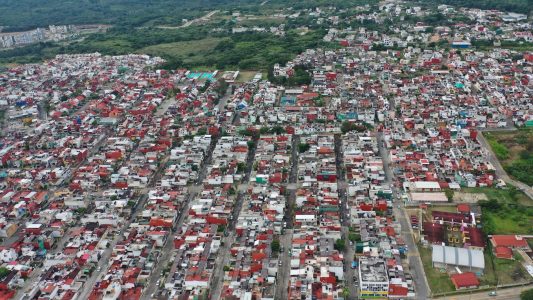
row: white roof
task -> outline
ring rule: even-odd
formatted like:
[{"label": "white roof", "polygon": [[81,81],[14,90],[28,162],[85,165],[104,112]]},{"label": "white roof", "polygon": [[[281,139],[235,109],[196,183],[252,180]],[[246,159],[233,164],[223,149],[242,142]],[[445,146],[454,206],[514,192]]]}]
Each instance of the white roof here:
[{"label": "white roof", "polygon": [[410,193],[411,199],[411,201],[426,202],[446,202],[449,200],[448,199],[445,193],[441,192],[427,193],[418,193],[414,192],[416,193]]},{"label": "white roof", "polygon": [[42,227],[43,225],[43,224],[27,223],[26,226],[26,228],[33,229],[37,229]]},{"label": "white roof", "polygon": [[316,218],[316,216],[312,214],[308,214],[310,215],[296,215],[295,218],[297,220],[311,220]]},{"label": "white roof", "polygon": [[483,251],[463,248],[454,247],[437,245],[432,245],[432,262],[450,265],[469,267],[484,269],[485,265],[484,256]]},{"label": "white roof", "polygon": [[417,181],[413,183],[415,188],[418,189],[440,189],[440,186],[438,182],[430,181]]}]

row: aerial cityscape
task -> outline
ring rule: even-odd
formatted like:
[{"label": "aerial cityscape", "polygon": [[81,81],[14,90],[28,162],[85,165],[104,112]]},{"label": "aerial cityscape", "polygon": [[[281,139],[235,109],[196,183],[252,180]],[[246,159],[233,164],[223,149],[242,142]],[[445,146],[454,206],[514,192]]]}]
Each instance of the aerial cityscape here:
[{"label": "aerial cityscape", "polygon": [[500,299],[533,300],[533,3],[529,0],[438,0],[429,4],[424,1],[316,0],[226,0],[78,1],[8,1],[0,11],[0,299],[65,300],[85,299],[98,300],[178,299],[183,300]]}]

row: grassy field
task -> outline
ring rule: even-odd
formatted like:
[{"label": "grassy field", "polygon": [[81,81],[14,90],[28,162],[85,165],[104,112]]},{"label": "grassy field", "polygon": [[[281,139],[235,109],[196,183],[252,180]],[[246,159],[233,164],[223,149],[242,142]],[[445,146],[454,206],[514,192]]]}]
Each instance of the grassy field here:
[{"label": "grassy field", "polygon": [[533,207],[533,201],[527,195],[511,186],[507,188],[502,189],[491,187],[486,187],[466,188],[462,188],[461,191],[467,193],[480,193],[485,194],[488,200],[495,199],[504,203],[517,203],[521,205],[529,207]]},{"label": "grassy field", "polygon": [[190,41],[170,43],[165,43],[146,47],[136,51],[139,53],[144,53],[157,56],[166,57],[173,57],[181,59],[184,63],[193,63],[198,62],[198,65],[202,65],[202,57],[210,51],[211,51],[223,40],[229,40],[226,38],[218,38],[211,37],[202,39]]},{"label": "grassy field", "polygon": [[432,266],[432,253],[431,248],[418,247],[420,255],[424,268],[427,279],[432,293],[443,293],[455,291],[455,288],[448,274],[437,269]]},{"label": "grassy field", "polygon": [[498,280],[499,284],[510,284],[526,280],[528,276],[520,261],[516,260],[510,260],[504,259],[494,258],[494,265]]},{"label": "grassy field", "polygon": [[249,17],[243,17],[238,21],[238,25],[243,26],[261,26],[265,27],[278,26],[281,24],[285,23],[285,19],[280,17],[268,16],[251,16]]},{"label": "grassy field", "polygon": [[522,129],[514,131],[488,132],[484,134],[492,149],[504,168],[510,176],[529,185],[533,185],[533,129]]},{"label": "grassy field", "polygon": [[238,82],[245,82],[249,81],[254,78],[254,76],[259,72],[257,71],[240,71],[238,76],[236,80]]},{"label": "grassy field", "polygon": [[533,233],[533,228],[531,225],[533,222],[533,201],[520,191],[511,186],[505,189],[489,188],[465,188],[462,192],[477,193],[483,193],[487,196],[488,201],[479,201],[482,211],[482,219],[484,230],[487,234],[529,234]]}]

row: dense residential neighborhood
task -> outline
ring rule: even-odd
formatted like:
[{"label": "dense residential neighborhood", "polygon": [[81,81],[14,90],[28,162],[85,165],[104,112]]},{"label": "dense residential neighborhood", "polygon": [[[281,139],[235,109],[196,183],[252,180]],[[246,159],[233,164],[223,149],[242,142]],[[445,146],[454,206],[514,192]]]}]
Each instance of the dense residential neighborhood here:
[{"label": "dense residential neighborhood", "polygon": [[[508,288],[512,300],[533,283],[533,188],[515,177],[510,180],[498,162],[496,149],[485,141],[485,132],[528,132],[533,125],[533,52],[499,46],[505,43],[532,43],[533,25],[525,14],[438,5],[438,13],[447,18],[459,13],[465,18],[451,26],[391,24],[386,32],[349,26],[355,22],[384,22],[391,16],[428,16],[429,10],[395,1],[383,1],[375,11],[363,6],[357,15],[348,15],[335,9],[309,11],[295,9],[281,17],[290,19],[307,14],[312,21],[331,25],[322,41],[327,44],[304,50],[290,61],[276,63],[270,72],[255,71],[245,80],[239,70],[162,69],[163,58],[139,54],[115,56],[92,54],[60,55],[43,63],[11,66],[0,75],[0,265],[0,299],[133,299],[307,299],[426,299],[471,292],[483,300]],[[1,47],[43,39],[45,33],[38,30],[17,36],[0,33]],[[254,31],[284,35],[284,26],[271,27],[234,27],[232,34]],[[51,33],[70,34],[72,27],[49,27]]]}]

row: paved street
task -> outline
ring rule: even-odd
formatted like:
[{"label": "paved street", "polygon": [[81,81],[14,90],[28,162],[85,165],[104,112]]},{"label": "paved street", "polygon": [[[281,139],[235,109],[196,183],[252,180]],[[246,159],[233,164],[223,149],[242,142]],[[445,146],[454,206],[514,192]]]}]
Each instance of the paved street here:
[{"label": "paved street", "polygon": [[337,189],[340,201],[341,227],[342,237],[346,242],[346,247],[344,253],[344,278],[346,286],[350,292],[348,299],[357,299],[358,294],[358,290],[356,286],[358,280],[355,276],[354,269],[350,268],[355,254],[355,247],[349,243],[349,234],[350,222],[348,196],[346,191],[346,187],[342,146],[342,139],[340,135],[335,135],[335,152],[337,176]]},{"label": "paved street", "polygon": [[[162,253],[155,268],[152,272],[153,276],[151,276],[146,288],[141,299],[150,299],[154,298],[159,299],[163,299],[166,297],[157,295],[156,292],[161,292],[157,285],[157,281],[160,280],[160,274],[167,265],[174,250],[173,233],[165,243],[162,249],[161,248]],[[196,196],[200,190],[193,185],[188,187],[188,194],[178,219],[178,220],[171,230],[174,232],[180,227],[181,227],[186,218],[190,203]],[[205,158],[197,180],[197,184],[201,184],[207,173],[207,167],[211,162],[212,154],[218,139],[216,138],[212,140],[206,159]]]},{"label": "paved street", "polygon": [[[24,294],[28,291],[32,290],[36,284],[38,284],[40,278],[45,268],[36,268],[31,274],[24,284],[24,288],[18,289],[15,295],[15,299],[25,299]],[[58,254],[62,252],[65,244],[68,241],[69,235],[65,233],[57,243],[57,247],[48,254],[53,255]]]},{"label": "paved street", "polygon": [[287,186],[288,194],[286,206],[285,219],[286,224],[288,229],[292,229],[294,224],[293,223],[293,209],[295,205],[296,194],[298,179],[298,146],[300,139],[298,135],[292,135],[291,151],[292,149],[290,161],[291,163],[291,168],[289,172],[289,182]]},{"label": "paved street", "polygon": [[[397,205],[393,205],[393,212],[397,219],[400,223],[402,228],[402,237],[408,247],[408,262],[415,286],[417,299],[427,299],[430,293],[429,287],[425,275],[421,259],[419,258],[417,247],[412,234],[409,232],[410,225],[407,219],[406,220],[403,206],[399,209]],[[388,151],[384,146],[383,133],[379,132],[377,134],[377,141],[379,150],[383,160],[383,165],[387,180],[386,183],[392,185],[392,181],[393,175],[389,166],[390,161],[391,162]],[[392,188],[393,192],[393,198],[397,199],[397,192],[395,188]]]},{"label": "paved street", "polygon": [[292,245],[292,241],[293,233],[292,229],[286,229],[283,235],[281,235],[279,239],[281,247],[285,248],[283,252],[279,254],[279,259],[281,262],[281,266],[279,266],[277,276],[276,282],[275,299],[288,299],[288,289],[290,277],[290,272],[291,268],[290,265],[291,255],[289,252]]},{"label": "paved street", "polygon": [[489,296],[490,291],[479,292],[475,292],[470,294],[459,295],[455,296],[448,296],[436,298],[433,299],[452,300],[511,300],[520,300],[520,293],[525,290],[533,288],[533,285],[525,285],[527,286],[522,286],[510,288],[500,289],[496,290],[497,296]]},{"label": "paved street", "polygon": [[[173,234],[165,243],[162,249],[162,253],[155,268],[152,272],[155,276],[151,276],[146,288],[143,293],[142,299],[165,299],[165,295],[161,294],[164,290],[159,288],[157,282],[161,279],[160,275],[167,265],[175,251],[174,252]],[[202,167],[197,180],[195,184],[188,186],[188,194],[184,205],[179,216],[178,220],[173,227],[173,232],[183,225],[186,218],[190,203],[202,189],[201,185],[207,173],[207,167],[211,164],[212,154],[219,137],[215,137],[212,141],[206,158],[202,163]],[[218,107],[222,115],[225,108],[224,107],[231,94],[231,84],[227,90],[225,95],[220,99]],[[170,106],[175,103],[175,99],[169,99],[162,104],[156,115],[163,115]],[[221,130],[223,130],[228,122],[223,122],[221,125]],[[172,273],[166,275],[171,277]]]},{"label": "paved street", "polygon": [[137,206],[137,208],[127,222],[117,234],[115,234],[114,238],[107,249],[105,249],[99,261],[98,260],[97,268],[87,280],[83,286],[82,290],[80,291],[80,295],[79,299],[88,299],[89,296],[95,284],[107,270],[108,264],[110,260],[113,249],[117,243],[124,240],[124,234],[129,226],[140,211],[138,208],[144,206],[147,199],[147,196],[142,197]]},{"label": "paved street", "polygon": [[[139,201],[136,205],[131,215],[123,226],[118,234],[116,234],[109,247],[105,249],[103,254],[97,265],[97,271],[93,272],[84,285],[80,294],[80,299],[87,299],[96,283],[102,276],[106,274],[113,249],[117,244],[125,239],[125,234],[133,221],[135,221],[139,213],[142,212],[148,198],[147,195],[148,191],[152,188],[159,179],[165,167],[168,160],[168,155],[162,159],[160,166],[154,173],[150,179],[146,188],[138,190],[137,192],[140,197]],[[169,243],[166,244],[173,244]]]},{"label": "paved street", "polygon": [[[256,146],[251,149],[249,149],[246,162],[246,167],[244,175],[238,190],[238,194],[235,200],[235,204],[232,210],[226,229],[227,236],[223,238],[223,245],[219,248],[211,283],[211,299],[219,299],[222,292],[224,281],[224,272],[223,270],[224,266],[229,264],[230,258],[230,249],[235,240],[235,226],[242,209],[243,203],[246,196],[249,178],[252,171],[255,156]],[[257,141],[255,141],[255,145],[257,145]]]},{"label": "paved street", "polygon": [[277,281],[275,293],[275,299],[288,299],[288,289],[290,278],[290,272],[291,268],[290,266],[293,231],[293,222],[294,214],[293,210],[295,202],[298,178],[298,145],[300,140],[298,135],[293,135],[291,145],[291,159],[290,157],[291,168],[289,171],[289,178],[287,186],[287,199],[285,211],[284,222],[286,222],[286,228],[283,235],[281,235],[279,239],[281,247],[284,247],[284,252],[280,253],[279,258],[281,262],[281,266],[279,266],[276,281]]}]

